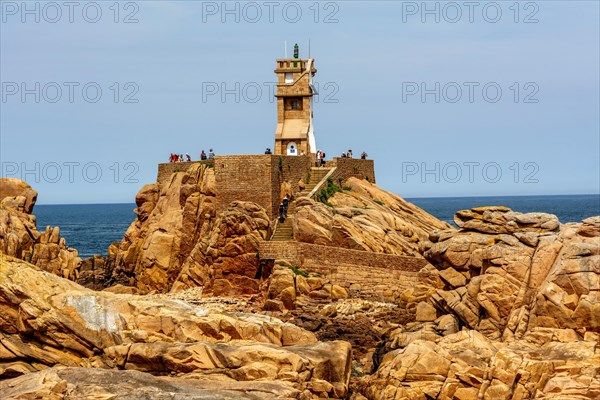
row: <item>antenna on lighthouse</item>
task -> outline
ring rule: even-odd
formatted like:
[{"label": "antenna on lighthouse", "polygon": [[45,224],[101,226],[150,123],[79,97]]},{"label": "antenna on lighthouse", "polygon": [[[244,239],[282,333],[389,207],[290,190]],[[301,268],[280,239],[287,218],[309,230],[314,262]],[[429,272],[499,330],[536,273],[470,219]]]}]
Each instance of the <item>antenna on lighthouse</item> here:
[{"label": "antenna on lighthouse", "polygon": [[284,58],[287,58],[287,41],[288,40],[284,41]]},{"label": "antenna on lighthouse", "polygon": [[308,48],[308,57],[310,60],[310,56],[311,44],[310,37],[309,39]]}]

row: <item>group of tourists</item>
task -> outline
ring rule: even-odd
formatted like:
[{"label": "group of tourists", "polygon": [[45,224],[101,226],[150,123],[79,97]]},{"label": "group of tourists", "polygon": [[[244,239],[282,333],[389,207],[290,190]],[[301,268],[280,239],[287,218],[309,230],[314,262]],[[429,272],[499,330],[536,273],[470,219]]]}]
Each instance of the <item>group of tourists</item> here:
[{"label": "group of tourists", "polygon": [[185,155],[185,159],[184,159],[184,155],[182,154],[171,153],[170,155],[169,162],[184,162],[184,160],[187,161],[188,162],[192,161],[190,156],[187,152]]},{"label": "group of tourists", "polygon": [[[321,150],[317,150],[316,155],[317,162],[317,166],[325,166],[326,163],[325,158],[326,157],[325,153]],[[347,150],[349,151],[341,153],[341,158],[353,158],[353,153],[351,149]],[[363,160],[367,160],[368,154],[364,151],[363,151],[360,158]]]},{"label": "group of tourists", "polygon": [[[185,155],[185,159],[183,154],[170,153],[169,162],[190,162],[192,161],[191,157],[187,152]],[[215,155],[213,149],[210,149],[208,154],[206,154],[204,150],[201,151],[200,156],[200,160],[209,160],[214,159]]]},{"label": "group of tourists", "polygon": [[[353,154],[351,149],[350,148],[347,152],[343,152],[341,156],[341,158],[353,158]],[[360,158],[365,161],[368,156],[368,154],[367,153],[363,151]]]},{"label": "group of tourists", "polygon": [[204,150],[201,151],[200,158],[201,161],[208,160],[206,159],[211,160],[215,158],[215,154],[212,148],[210,148],[208,154],[206,154]]},{"label": "group of tourists", "polygon": [[325,159],[326,155],[323,151],[319,149],[316,153],[316,158],[317,166],[321,166],[319,167],[325,166]]},{"label": "group of tourists", "polygon": [[[183,154],[170,153],[169,162],[185,162],[183,161],[191,162],[192,160],[188,153],[185,154],[185,159]],[[319,149],[316,153],[316,164],[321,167],[326,165],[325,159],[326,155],[323,151]],[[201,151],[200,156],[200,160],[211,160],[215,158],[215,154],[212,147],[207,154],[204,150]],[[341,156],[343,158],[353,158],[353,154],[351,148],[347,152],[343,152]],[[368,157],[367,153],[363,151],[360,158],[364,160]],[[264,154],[272,154],[271,148],[266,148]],[[302,151],[300,155],[306,155]]]}]

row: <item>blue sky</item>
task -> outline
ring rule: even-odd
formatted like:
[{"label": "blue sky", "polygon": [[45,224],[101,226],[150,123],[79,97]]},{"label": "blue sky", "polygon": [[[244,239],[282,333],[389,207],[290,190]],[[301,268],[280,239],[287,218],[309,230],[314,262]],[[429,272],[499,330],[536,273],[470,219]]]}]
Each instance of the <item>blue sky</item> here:
[{"label": "blue sky", "polygon": [[155,181],[157,163],[166,161],[170,152],[189,153],[194,158],[212,146],[218,154],[256,154],[273,145],[277,111],[270,92],[274,78],[275,59],[283,57],[286,40],[289,54],[297,41],[301,55],[306,58],[310,39],[311,57],[315,58],[320,95],[315,107],[316,144],[332,157],[350,148],[357,154],[364,150],[375,160],[378,185],[406,197],[600,193],[599,60],[599,3],[595,1],[549,1],[527,2],[477,2],[472,11],[461,2],[427,2],[428,14],[420,2],[364,1],[322,2],[226,2],[181,1],[119,2],[117,16],[113,1],[80,2],[71,10],[61,3],[28,2],[29,15],[20,2],[2,1],[0,66],[2,86],[0,152],[2,175],[25,178],[39,193],[39,204],[131,202],[143,184]]}]

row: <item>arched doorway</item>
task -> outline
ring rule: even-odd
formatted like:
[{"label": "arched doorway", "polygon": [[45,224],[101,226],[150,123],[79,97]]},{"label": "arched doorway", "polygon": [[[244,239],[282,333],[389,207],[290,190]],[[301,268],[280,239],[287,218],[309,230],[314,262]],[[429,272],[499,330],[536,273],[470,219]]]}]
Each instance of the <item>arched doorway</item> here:
[{"label": "arched doorway", "polygon": [[291,156],[295,156],[299,153],[298,152],[297,146],[295,142],[289,142],[287,145],[287,150],[286,154]]}]

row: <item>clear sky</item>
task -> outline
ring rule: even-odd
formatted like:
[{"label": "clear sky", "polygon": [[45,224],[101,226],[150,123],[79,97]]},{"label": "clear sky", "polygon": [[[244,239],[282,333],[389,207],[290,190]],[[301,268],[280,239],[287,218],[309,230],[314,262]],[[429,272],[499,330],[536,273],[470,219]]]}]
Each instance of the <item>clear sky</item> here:
[{"label": "clear sky", "polygon": [[24,177],[39,193],[39,204],[131,202],[143,184],[154,182],[158,163],[167,161],[170,152],[187,153],[196,159],[202,149],[214,148],[217,154],[261,153],[273,144],[277,116],[272,94],[275,60],[284,56],[286,40],[289,56],[296,41],[302,57],[315,57],[319,95],[314,114],[317,145],[331,157],[351,148],[356,156],[364,150],[375,160],[378,185],[406,197],[600,193],[599,60],[599,3],[595,1],[477,2],[415,2],[388,1],[282,2],[139,1],[133,2],[39,2],[1,1],[1,78],[2,86],[0,156],[3,176]]}]

